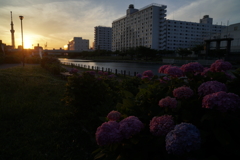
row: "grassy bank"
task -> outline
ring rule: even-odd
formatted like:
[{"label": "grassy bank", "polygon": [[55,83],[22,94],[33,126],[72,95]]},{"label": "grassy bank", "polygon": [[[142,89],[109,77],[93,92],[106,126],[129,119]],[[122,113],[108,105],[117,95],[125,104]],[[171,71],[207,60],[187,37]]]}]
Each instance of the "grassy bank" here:
[{"label": "grassy bank", "polygon": [[60,103],[65,89],[65,85],[66,81],[61,80],[60,78],[52,75],[39,66],[26,66],[24,67],[17,67],[0,70],[0,141],[0,159],[89,159],[93,147],[89,141],[89,135],[81,129],[76,117],[74,117],[74,109],[65,106]]}]

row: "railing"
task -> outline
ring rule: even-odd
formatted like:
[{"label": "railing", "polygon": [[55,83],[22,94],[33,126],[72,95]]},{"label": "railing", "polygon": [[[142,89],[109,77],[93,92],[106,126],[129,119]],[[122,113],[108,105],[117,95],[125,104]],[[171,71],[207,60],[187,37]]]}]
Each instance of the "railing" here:
[{"label": "railing", "polygon": [[74,63],[66,62],[61,62],[61,64],[73,67],[78,67],[87,69],[96,70],[97,72],[99,71],[108,72],[109,74],[111,73],[116,75],[119,74],[124,76],[128,75],[126,76],[135,76],[139,73],[137,72],[135,72],[131,73],[130,71],[122,70],[117,70],[116,68],[114,72],[112,69],[108,68],[101,67],[95,66],[86,65]]}]

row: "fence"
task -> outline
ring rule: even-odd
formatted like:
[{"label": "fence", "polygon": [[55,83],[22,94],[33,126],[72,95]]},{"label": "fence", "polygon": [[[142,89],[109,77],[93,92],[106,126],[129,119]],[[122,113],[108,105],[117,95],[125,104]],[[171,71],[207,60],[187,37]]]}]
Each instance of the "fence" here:
[{"label": "fence", "polygon": [[79,67],[87,69],[96,70],[97,72],[100,71],[111,73],[115,74],[115,75],[119,74],[124,76],[128,75],[129,76],[135,76],[139,73],[137,72],[135,72],[131,73],[130,71],[122,70],[117,70],[116,68],[114,72],[112,69],[108,68],[101,67],[95,66],[86,65],[74,63],[65,62],[61,62],[61,64],[66,65],[68,65],[72,67],[72,68],[75,67]]}]

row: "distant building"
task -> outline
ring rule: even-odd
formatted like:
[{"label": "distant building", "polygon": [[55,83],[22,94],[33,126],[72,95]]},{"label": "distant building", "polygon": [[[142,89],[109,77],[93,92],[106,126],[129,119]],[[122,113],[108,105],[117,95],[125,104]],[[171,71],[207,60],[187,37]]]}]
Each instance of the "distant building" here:
[{"label": "distant building", "polygon": [[203,44],[205,38],[210,36],[211,34],[220,33],[222,29],[226,28],[226,26],[218,25],[212,25],[213,19],[211,18],[207,15],[205,15],[201,20],[200,18],[200,23],[174,20],[166,20],[166,36],[165,40],[166,44],[166,49],[169,50],[175,50],[179,48],[191,48],[197,45],[202,44]]},{"label": "distant building", "polygon": [[88,51],[89,49],[89,40],[85,39],[82,39],[82,37],[75,37],[69,41],[68,46],[68,50],[73,50],[84,51]]},{"label": "distant building", "polygon": [[170,20],[166,19],[167,6],[158,4],[151,4],[140,9],[135,9],[134,5],[130,4],[125,14],[127,15],[113,21],[112,26],[112,49],[113,51],[125,49],[132,47],[143,46],[158,50],[175,50],[179,48],[189,48],[194,46],[198,44],[202,44],[205,36],[215,33],[222,32],[220,31],[227,26],[215,25],[212,24],[213,19],[206,15],[201,19],[200,18],[200,23],[174,20]]},{"label": "distant building", "polygon": [[94,29],[94,50],[99,50],[97,49],[104,50],[111,50],[112,34],[112,29],[111,27],[97,26]]},{"label": "distant building", "polygon": [[[240,52],[240,23],[237,23],[235,24],[230,25],[223,29],[220,33],[214,35],[210,35],[212,36],[208,37],[208,39],[218,39],[233,38],[233,40],[231,42],[231,48],[230,46],[231,52]],[[226,49],[227,43],[227,41],[222,41],[220,44],[220,49]],[[216,43],[212,42],[211,45],[213,47],[217,46],[216,45]]]}]

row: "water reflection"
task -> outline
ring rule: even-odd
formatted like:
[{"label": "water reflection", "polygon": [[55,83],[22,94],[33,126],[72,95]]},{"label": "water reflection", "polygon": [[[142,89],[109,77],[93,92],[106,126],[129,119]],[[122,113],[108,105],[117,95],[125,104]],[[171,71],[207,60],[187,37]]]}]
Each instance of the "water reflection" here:
[{"label": "water reflection", "polygon": [[83,65],[90,66],[91,69],[93,65],[94,68],[98,66],[101,71],[103,66],[104,70],[110,68],[113,73],[115,73],[116,68],[119,74],[122,70],[123,73],[124,69],[128,75],[129,71],[132,76],[135,73],[133,72],[142,73],[147,70],[152,70],[155,76],[156,75],[162,75],[158,73],[159,66],[160,67],[162,64],[141,63],[136,63],[118,62],[93,62],[89,60],[76,59],[72,59],[60,58],[58,59],[62,62],[66,62],[70,63]]}]

